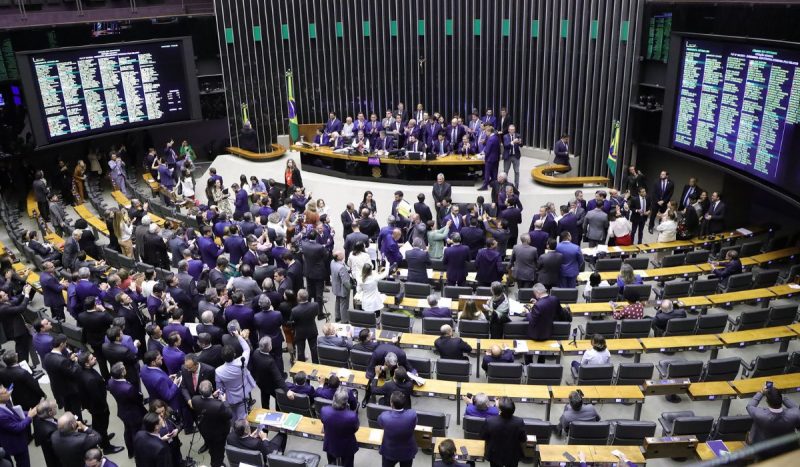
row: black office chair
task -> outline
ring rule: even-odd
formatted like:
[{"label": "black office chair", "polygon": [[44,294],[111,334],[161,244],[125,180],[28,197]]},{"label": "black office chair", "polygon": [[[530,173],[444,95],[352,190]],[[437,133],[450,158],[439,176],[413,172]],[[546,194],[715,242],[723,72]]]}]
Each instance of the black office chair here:
[{"label": "black office chair", "polygon": [[489,338],[490,334],[490,326],[488,321],[482,320],[467,320],[461,319],[458,324],[458,329],[460,337],[465,338]]},{"label": "black office chair", "polygon": [[464,416],[462,422],[462,427],[464,434],[464,439],[482,439],[482,435],[485,422],[485,418],[481,417],[468,416]]},{"label": "black office chair", "polygon": [[779,277],[780,271],[776,269],[757,269],[754,273],[754,277],[752,285],[752,289],[761,288],[766,288],[775,286],[778,281]]},{"label": "black office chair", "polygon": [[738,357],[731,357],[729,358],[724,358],[712,359],[707,362],[705,366],[700,380],[704,382],[719,381],[732,381],[737,378],[741,364],[741,359]]},{"label": "black office chair", "polygon": [[697,334],[719,334],[724,332],[728,322],[728,315],[725,313],[712,313],[698,316],[697,325],[695,332]]},{"label": "black office chair", "polygon": [[684,280],[677,280],[665,283],[663,287],[654,287],[653,292],[658,300],[668,299],[672,300],[673,299],[689,296],[692,283]]},{"label": "black office chair", "polygon": [[719,286],[720,292],[724,293],[740,291],[750,289],[753,283],[753,272],[745,272],[729,276],[727,281]]},{"label": "black office chair", "polygon": [[381,329],[391,331],[408,333],[412,332],[413,324],[413,320],[408,316],[402,313],[390,312],[383,312],[381,315]]},{"label": "black office chair", "polygon": [[441,326],[446,325],[453,326],[453,322],[452,318],[427,318],[423,317],[422,320],[422,333],[426,335],[441,335]]},{"label": "black office chair", "polygon": [[657,423],[649,421],[621,420],[616,420],[613,425],[613,432],[610,445],[633,445],[640,446],[646,437],[654,437]]},{"label": "black office chair", "polygon": [[641,319],[624,319],[620,321],[618,336],[618,338],[644,338],[649,337],[652,326],[652,318],[643,318]]},{"label": "black office chair", "polygon": [[531,288],[520,288],[517,292],[517,300],[522,303],[529,303],[532,298],[534,298],[533,289]]},{"label": "black office chair", "polygon": [[432,362],[430,358],[419,357],[411,356],[406,356],[407,360],[410,365],[416,370],[419,377],[426,379],[432,379]]},{"label": "black office chair", "polygon": [[603,286],[593,287],[590,293],[589,302],[593,303],[600,302],[606,302],[616,300],[619,292],[619,287],[615,286]]},{"label": "black office chair", "polygon": [[534,418],[523,418],[525,434],[536,436],[537,444],[549,444],[553,429],[552,425],[547,421]]},{"label": "black office chair", "polygon": [[595,271],[600,272],[604,272],[619,271],[622,265],[622,258],[604,258],[596,261],[595,266]]},{"label": "black office chair", "polygon": [[[625,286],[623,290],[627,289],[635,292],[640,301],[648,301],[652,291],[652,284],[631,284]],[[619,295],[622,296],[622,294]]]},{"label": "black office chair", "polygon": [[348,368],[349,366],[349,350],[345,347],[340,347],[325,345],[318,345],[318,355],[320,364],[330,366]]},{"label": "black office chair", "polygon": [[643,385],[646,380],[652,380],[654,368],[654,363],[619,363],[614,385]]},{"label": "black office chair", "polygon": [[277,406],[281,412],[297,413],[309,417],[313,417],[313,409],[308,395],[302,394],[296,394],[293,399],[289,399],[286,393],[283,389],[276,389],[275,391]]},{"label": "black office chair", "polygon": [[367,418],[368,422],[368,426],[371,428],[381,428],[378,422],[378,418],[382,413],[392,411],[391,407],[373,403],[369,403],[366,407]]},{"label": "black office chair", "polygon": [[663,412],[659,418],[659,422],[662,428],[662,436],[676,436],[693,435],[697,437],[700,442],[705,442],[709,437],[714,421],[714,417],[703,417],[695,416],[694,412],[690,411],[680,411],[676,412]]},{"label": "black office chair", "polygon": [[563,376],[563,367],[559,364],[528,364],[526,367],[526,380],[528,385],[539,385],[560,386]]},{"label": "black office chair", "polygon": [[687,254],[675,254],[663,257],[659,266],[663,268],[681,266],[685,263]]},{"label": "black office chair", "polygon": [[562,304],[578,303],[579,293],[577,288],[562,288],[552,287],[549,294],[559,299]]},{"label": "black office chair", "polygon": [[738,415],[736,416],[720,416],[714,425],[709,439],[727,441],[745,441],[753,422],[752,418],[748,415]]},{"label": "black office chair", "polygon": [[521,383],[523,371],[523,365],[520,363],[509,363],[493,362],[488,364],[487,375],[487,379],[488,383],[493,383],[519,385]]},{"label": "black office chair", "polygon": [[444,286],[443,291],[443,297],[452,299],[453,300],[458,300],[460,295],[472,295],[474,290],[470,287],[450,286]]},{"label": "black office chair", "polygon": [[471,366],[468,360],[438,359],[436,363],[436,367],[437,379],[460,382],[469,382],[471,370]]},{"label": "black office chair", "polygon": [[590,339],[593,335],[598,334],[608,338],[611,338],[615,336],[617,331],[617,320],[607,320],[593,321],[591,320],[586,322],[585,329],[583,325],[578,325],[581,339]]},{"label": "black office chair", "polygon": [[796,264],[791,266],[789,270],[784,273],[780,275],[779,282],[782,284],[790,283],[795,281],[800,275],[800,264]]},{"label": "black office chair", "polygon": [[739,253],[741,257],[747,257],[756,255],[761,253],[764,243],[761,241],[753,241],[749,242],[742,243],[741,248]]},{"label": "black office chair", "polygon": [[570,339],[571,333],[571,322],[555,321],[552,328],[552,334],[550,339],[555,340],[565,340]]},{"label": "black office chair", "polygon": [[694,265],[698,264],[707,263],[710,255],[710,251],[702,249],[701,250],[697,250],[687,253],[686,257],[685,264],[690,265]]},{"label": "black office chair", "polygon": [[748,365],[743,360],[741,364],[745,368],[742,374],[743,378],[752,378],[779,375],[784,373],[789,361],[789,352],[780,352],[776,353],[759,355]]},{"label": "black office chair", "polygon": [[504,324],[503,329],[503,334],[505,339],[513,339],[524,340],[528,339],[528,331],[529,325],[527,322],[517,321],[513,321]]},{"label": "black office chair", "polygon": [[302,451],[288,451],[283,454],[285,455],[271,454],[267,457],[268,467],[318,467],[320,462],[320,456],[313,453]]},{"label": "black office chair", "polygon": [[[716,259],[723,260],[726,258],[727,254],[729,251],[733,251],[740,252],[741,247],[738,245],[730,245],[728,246],[722,247],[718,253],[715,256]],[[741,259],[741,254],[740,257]]]},{"label": "black office chair", "polygon": [[350,324],[355,327],[374,329],[377,328],[377,319],[375,313],[371,311],[353,310],[349,310],[349,314]]},{"label": "black office chair", "polygon": [[354,349],[351,350],[349,355],[350,365],[353,370],[361,371],[365,371],[371,359],[371,352],[367,352]]},{"label": "black office chair", "polygon": [[643,257],[628,258],[623,261],[624,264],[628,264],[635,270],[641,270],[648,269],[650,263],[648,257]]},{"label": "black office chair", "polygon": [[332,400],[319,397],[315,397],[313,404],[314,412],[317,418],[321,417],[321,412],[324,407],[328,406],[332,406]]},{"label": "black office chair", "polygon": [[654,328],[654,334],[656,337],[685,336],[694,334],[698,319],[697,317],[687,317],[685,318],[674,318],[667,321],[667,326],[663,332],[658,328]]},{"label": "black office chair", "polygon": [[475,295],[480,296],[484,296],[488,297],[492,296],[491,287],[480,286],[482,287],[476,287]]},{"label": "black office chair", "polygon": [[447,428],[449,427],[450,415],[440,412],[436,412],[417,410],[417,421],[418,425],[425,426],[432,428],[432,437],[446,437]]},{"label": "black office chair", "polygon": [[729,330],[732,332],[763,328],[767,322],[771,309],[766,309],[761,308],[757,309],[744,311],[736,318],[728,318],[728,322],[730,323]]},{"label": "black office chair", "polygon": [[405,285],[405,295],[410,298],[427,298],[431,293],[431,288],[430,284],[407,282]]},{"label": "black office chair", "polygon": [[396,281],[380,280],[378,282],[378,291],[383,294],[390,296],[394,296],[401,292],[401,283]]},{"label": "black office chair", "polygon": [[[688,379],[692,382],[698,382],[702,374],[704,366],[703,361],[691,361],[679,359],[669,359],[667,360],[661,360],[656,367],[661,378],[664,379]],[[680,402],[681,398],[676,394],[670,394],[665,396],[667,401],[675,403]]]},{"label": "black office chair", "polygon": [[694,281],[690,295],[691,296],[701,296],[710,295],[718,293],[719,285],[719,279],[715,278],[710,278],[708,279],[698,279]]},{"label": "black office chair", "polygon": [[782,300],[774,300],[769,307],[769,316],[764,327],[785,326],[791,324],[797,319],[798,311],[798,304]]},{"label": "black office chair", "polygon": [[611,423],[607,421],[592,422],[578,421],[570,422],[567,444],[586,445],[607,445],[610,433]]},{"label": "black office chair", "polygon": [[226,445],[225,452],[230,467],[237,467],[242,464],[258,467],[264,467],[264,463],[262,453],[257,450],[248,450],[240,448],[234,446]]},{"label": "black office chair", "polygon": [[614,367],[611,363],[604,365],[581,365],[576,371],[575,367],[570,367],[573,380],[575,385],[611,385],[614,378]]}]

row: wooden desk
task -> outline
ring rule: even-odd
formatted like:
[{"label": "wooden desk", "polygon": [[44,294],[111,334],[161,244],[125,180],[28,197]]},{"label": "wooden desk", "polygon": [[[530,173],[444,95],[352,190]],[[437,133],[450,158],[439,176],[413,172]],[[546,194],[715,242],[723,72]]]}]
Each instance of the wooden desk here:
[{"label": "wooden desk", "polygon": [[766,381],[772,381],[775,388],[789,392],[793,392],[800,391],[800,373],[793,373],[791,374],[779,375],[731,381],[730,385],[738,392],[740,398],[754,395],[762,390]]},{"label": "wooden desk", "polygon": [[[381,165],[387,164],[391,165],[444,166],[484,166],[484,161],[472,156],[464,158],[455,154],[450,154],[430,161],[426,160],[397,159],[386,157],[380,158]],[[303,154],[307,154],[325,158],[368,163],[368,156],[343,154],[337,153],[331,148],[326,146],[317,148],[308,148],[295,144],[290,148]]]},{"label": "wooden desk", "polygon": [[427,379],[424,385],[420,386],[414,385],[413,394],[420,396],[446,398],[457,398],[458,394],[458,382],[431,379]]},{"label": "wooden desk", "polygon": [[609,302],[599,302],[589,303],[583,302],[581,303],[565,304],[571,312],[573,316],[603,316],[612,314],[613,310]]},{"label": "wooden desk", "polygon": [[794,323],[788,326],[791,330],[799,335],[800,335],[800,323]]},{"label": "wooden desk", "polygon": [[720,382],[691,383],[687,391],[690,399],[696,401],[703,401],[722,400],[722,406],[720,412],[720,416],[727,416],[729,411],[731,400],[737,397],[737,391],[731,386],[729,382],[722,381]]},{"label": "wooden desk", "polygon": [[152,176],[149,172],[145,172],[142,176],[143,180],[147,183],[154,192],[158,192],[159,190],[160,185]]},{"label": "wooden desk", "polygon": [[[624,355],[642,354],[643,348],[639,339],[633,338],[624,338],[622,339],[606,339],[607,348],[611,354]],[[592,348],[591,339],[575,340],[575,345],[572,344],[572,341],[560,341],[562,351],[562,355],[581,355],[587,350]]]},{"label": "wooden desk", "polygon": [[600,386],[561,386],[551,386],[552,402],[568,402],[570,393],[579,389],[583,392],[584,402],[591,403],[609,402],[616,403],[643,402],[645,397],[638,386],[630,385]]},{"label": "wooden desk", "polygon": [[717,349],[723,346],[723,342],[715,335],[707,335],[674,336],[670,337],[652,337],[639,339],[642,345],[647,353],[662,352],[672,352],[690,350],[696,350]]},{"label": "wooden desk", "polygon": [[[485,441],[481,440],[465,439],[456,439],[444,437],[442,438],[433,438],[433,459],[439,459],[438,450],[440,443],[446,439],[450,439],[455,444],[456,452],[456,461],[481,461],[484,459],[485,447]],[[466,459],[462,453],[465,449],[467,453]]]},{"label": "wooden desk", "polygon": [[83,219],[92,227],[107,236],[109,235],[109,232],[106,223],[98,218],[86,208],[85,204],[81,204],[74,207],[77,214]]},{"label": "wooden desk", "polygon": [[751,258],[761,264],[766,264],[768,265],[778,261],[787,260],[791,260],[800,253],[800,247],[790,247],[753,256]]},{"label": "wooden desk", "polygon": [[332,374],[340,374],[340,372],[350,372],[353,376],[352,382],[345,378],[340,378],[342,386],[361,388],[366,388],[369,382],[366,376],[365,372],[312,363],[298,361],[294,363],[289,372],[291,376],[301,371],[305,372],[309,379],[322,383],[326,378]]},{"label": "wooden desk", "polygon": [[[696,454],[699,460],[704,461],[711,460],[717,458],[717,457],[707,443],[698,443],[696,447]],[[725,445],[728,449],[729,453],[730,452],[736,451],[742,449],[747,445],[741,441],[724,441]]]},{"label": "wooden desk", "polygon": [[544,385],[519,385],[503,384],[481,383],[461,383],[461,395],[484,393],[488,396],[496,398],[503,397],[508,397],[517,402],[545,403],[550,401],[550,392],[548,386]]},{"label": "wooden desk", "polygon": [[800,287],[792,287],[792,285],[798,285],[796,284],[784,284],[779,286],[769,287],[768,290],[774,294],[775,298],[788,298],[796,295],[800,293]]},{"label": "wooden desk", "polygon": [[[429,281],[439,282],[440,281],[446,281],[446,271],[439,271],[431,269],[427,269],[427,273]],[[399,268],[400,275],[400,279],[406,282],[408,275],[408,269],[404,268]],[[425,298],[421,300],[426,300]]]},{"label": "wooden desk", "polygon": [[[554,464],[559,465],[565,464],[570,465],[577,465],[580,451],[584,454],[587,464],[597,463],[602,464],[616,463],[620,460],[610,452],[617,450],[621,451],[632,462],[637,465],[645,465],[646,461],[641,451],[641,448],[637,446],[605,446],[583,445],[575,445],[539,444],[537,447],[541,463],[550,465]],[[567,451],[575,460],[573,464],[562,454]]]},{"label": "wooden desk", "polygon": [[[555,355],[560,356],[561,350],[559,341],[555,340],[539,341],[525,340],[528,350],[528,354],[541,355]],[[481,349],[488,349],[495,344],[502,348],[504,345],[511,349],[515,349],[515,343],[513,339],[480,339]]]},{"label": "wooden desk", "polygon": [[677,278],[684,278],[693,277],[701,274],[702,272],[700,268],[695,265],[683,265],[685,266],[680,266],[661,268],[657,268],[645,270],[646,275],[641,276],[644,280],[665,281]]},{"label": "wooden desk", "polygon": [[[435,347],[434,345],[439,336],[410,333],[403,333],[400,342],[397,344],[402,348],[408,348],[433,350]],[[462,338],[462,340],[472,347],[474,352],[478,346],[478,338]],[[385,339],[377,339],[381,341],[389,341]]]},{"label": "wooden desk", "polygon": [[563,177],[555,177],[549,173],[561,173],[570,171],[570,167],[565,165],[553,164],[548,163],[535,167],[531,171],[531,176],[537,183],[548,186],[583,186],[588,184],[595,185],[608,186],[610,181],[607,177],[599,176],[585,176]]},{"label": "wooden desk", "polygon": [[[640,245],[629,245],[625,246],[608,246],[602,249],[609,257],[630,256],[640,253]],[[582,252],[584,256],[594,257],[601,249],[596,247],[597,248],[582,248]]]},{"label": "wooden desk", "polygon": [[787,326],[777,326],[773,327],[733,332],[727,332],[719,334],[719,338],[725,343],[726,347],[743,347],[753,345],[781,342],[781,352],[787,350],[783,347],[788,347],[788,342],[798,337],[796,332]]},{"label": "wooden desk", "polygon": [[673,250],[677,248],[691,247],[695,244],[688,240],[675,240],[677,241],[665,242],[658,242],[643,244],[638,245],[640,250],[643,252],[651,253],[656,251]]},{"label": "wooden desk", "polygon": [[[121,206],[128,208],[131,206],[131,202],[120,190],[116,190],[111,192],[111,194],[115,201]],[[147,214],[150,218],[152,222],[154,222],[160,226],[163,227],[165,219],[151,212],[147,212]]]},{"label": "wooden desk", "polygon": [[676,300],[679,307],[684,308],[691,309],[689,310],[704,309],[709,307],[713,304],[707,297],[703,296],[695,296],[691,297],[683,297]]},{"label": "wooden desk", "polygon": [[710,295],[706,297],[716,306],[729,306],[736,303],[759,302],[773,298],[774,294],[767,288],[763,288],[761,289],[756,289]]},{"label": "wooden desk", "polygon": [[279,144],[271,144],[272,151],[264,153],[250,151],[236,147],[227,147],[226,150],[232,154],[236,155],[249,160],[260,161],[266,161],[278,159],[286,153],[286,148]]}]

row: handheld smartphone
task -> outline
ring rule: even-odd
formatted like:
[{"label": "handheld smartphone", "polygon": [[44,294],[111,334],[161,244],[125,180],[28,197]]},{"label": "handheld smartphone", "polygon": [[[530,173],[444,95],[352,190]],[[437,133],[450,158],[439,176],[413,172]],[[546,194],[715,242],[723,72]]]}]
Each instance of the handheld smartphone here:
[{"label": "handheld smartphone", "polygon": [[771,381],[766,381],[765,386],[768,390],[769,389],[773,388],[773,382]]},{"label": "handheld smartphone", "polygon": [[565,458],[570,462],[576,462],[576,458],[569,453],[570,452],[565,451],[563,454],[564,458]]}]

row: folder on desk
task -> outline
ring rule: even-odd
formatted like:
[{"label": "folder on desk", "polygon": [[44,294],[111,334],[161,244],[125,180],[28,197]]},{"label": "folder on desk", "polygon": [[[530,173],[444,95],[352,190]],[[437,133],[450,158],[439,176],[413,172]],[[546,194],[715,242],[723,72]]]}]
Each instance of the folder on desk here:
[{"label": "folder on desk", "polygon": [[282,425],[285,414],[278,412],[271,412],[267,413],[264,413],[257,417],[256,421],[261,424],[273,426],[280,426]]},{"label": "folder on desk", "polygon": [[727,446],[724,441],[720,440],[711,440],[706,443],[709,448],[715,455],[715,457],[718,457],[729,454],[730,450]]},{"label": "folder on desk", "polygon": [[514,340],[514,352],[517,353],[528,353],[529,351],[527,344],[527,342],[523,340]]},{"label": "folder on desk", "polygon": [[294,413],[290,413],[292,414],[287,414],[285,419],[282,425],[283,428],[289,430],[295,430],[303,417],[302,415]]},{"label": "folder on desk", "polygon": [[380,339],[386,340],[390,340],[397,336],[399,334],[395,331],[381,330],[379,336]]}]

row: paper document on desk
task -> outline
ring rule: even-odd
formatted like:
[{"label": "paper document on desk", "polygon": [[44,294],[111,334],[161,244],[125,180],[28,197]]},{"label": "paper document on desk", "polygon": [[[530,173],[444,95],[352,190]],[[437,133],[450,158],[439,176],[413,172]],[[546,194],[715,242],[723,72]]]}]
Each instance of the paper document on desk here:
[{"label": "paper document on desk", "polygon": [[370,442],[378,443],[382,442],[382,438],[383,434],[382,430],[375,429],[371,429],[370,431],[369,438],[368,438]]},{"label": "paper document on desk", "polygon": [[282,426],[285,429],[291,430],[295,430],[301,420],[302,420],[303,416],[295,413],[287,414]]},{"label": "paper document on desk", "polygon": [[515,340],[514,343],[515,347],[514,348],[515,353],[527,353],[529,350],[526,341],[522,340]]},{"label": "paper document on desk", "polygon": [[795,283],[791,283],[787,285],[792,289],[800,289],[800,284]]},{"label": "paper document on desk", "polygon": [[185,326],[190,330],[190,334],[195,337],[198,336],[197,329],[198,323],[194,323],[188,322],[190,323],[184,323]]},{"label": "paper document on desk", "polygon": [[418,386],[422,386],[425,384],[425,380],[417,375],[412,373],[408,373],[407,375],[409,379],[410,379]]},{"label": "paper document on desk", "polygon": [[351,337],[352,335],[352,326],[348,324],[344,324],[338,323],[334,325],[336,330],[336,335],[340,337]]},{"label": "paper document on desk", "polygon": [[744,236],[749,236],[753,235],[753,232],[745,228],[739,228],[735,231],[737,232]]},{"label": "paper document on desk", "polygon": [[471,272],[467,274],[466,280],[470,282],[475,282],[477,277],[477,272]]},{"label": "paper document on desk", "polygon": [[450,308],[452,304],[452,298],[444,297],[438,299],[438,307],[445,308]]},{"label": "paper document on desk", "polygon": [[597,252],[601,252],[608,253],[608,246],[606,245],[597,245]]},{"label": "paper document on desk", "polygon": [[350,377],[353,373],[349,370],[347,369],[341,368],[337,370],[336,374],[339,379],[344,381],[348,381]]},{"label": "paper document on desk", "polygon": [[524,304],[516,300],[511,299],[509,302],[509,314],[517,316],[526,314],[527,312],[524,307]]},{"label": "paper document on desk", "polygon": [[281,426],[284,420],[285,414],[276,412],[269,412],[260,414],[256,418],[256,422],[260,424],[275,426]]}]

